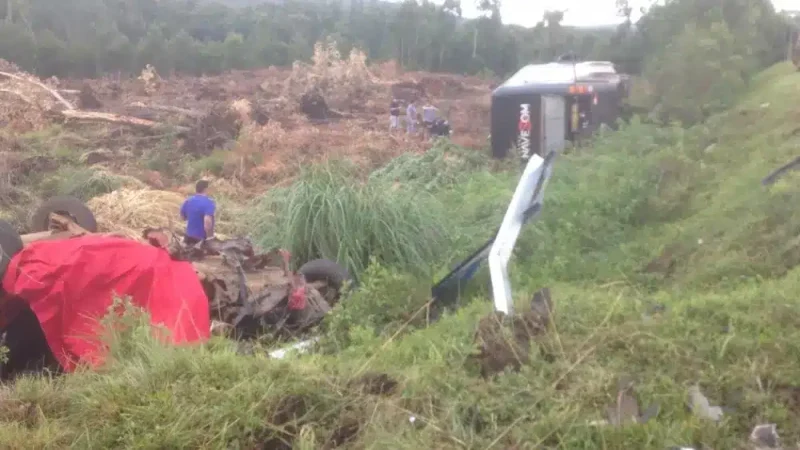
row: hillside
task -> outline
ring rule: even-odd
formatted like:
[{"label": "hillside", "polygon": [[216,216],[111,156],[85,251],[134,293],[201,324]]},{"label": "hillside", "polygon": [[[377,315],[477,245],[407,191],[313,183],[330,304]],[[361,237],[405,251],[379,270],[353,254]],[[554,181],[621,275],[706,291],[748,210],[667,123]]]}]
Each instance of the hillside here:
[{"label": "hillside", "polygon": [[[482,274],[460,309],[431,324],[424,319],[431,276],[413,275],[374,262],[361,278],[359,289],[328,318],[320,353],[280,361],[267,359],[258,347],[243,352],[223,339],[201,348],[162,348],[135,328],[113,340],[114,360],[100,372],[84,372],[56,379],[29,378],[3,388],[0,409],[0,448],[336,448],[470,448],[661,449],[671,445],[743,450],[754,425],[774,423],[787,449],[800,440],[799,305],[794,294],[800,286],[797,244],[800,220],[792,206],[800,196],[796,174],[766,190],[759,182],[772,169],[795,157],[800,138],[795,111],[800,98],[800,74],[781,64],[759,75],[738,105],[690,129],[662,128],[636,122],[601,137],[589,148],[559,158],[548,192],[542,221],[525,232],[518,247],[512,276],[519,305],[524,311],[533,293],[544,286],[552,289],[553,325],[514,349],[527,357],[520,370],[483,380],[473,339],[479,319],[491,311]],[[446,265],[467,254],[499,221],[517,175],[501,167],[492,168],[475,152],[441,144],[425,155],[406,154],[372,175],[369,182],[395,202],[410,198],[426,199],[425,210],[437,212],[450,246],[431,257]],[[695,385],[713,405],[724,407],[720,424],[703,417],[709,408],[686,409],[688,387]],[[630,414],[635,403],[651,417],[644,424],[604,425],[607,408]],[[485,318],[479,334],[499,357],[510,338],[487,332],[492,320]],[[357,197],[365,185],[331,177],[328,182]],[[273,196],[305,195],[294,184]]]}]

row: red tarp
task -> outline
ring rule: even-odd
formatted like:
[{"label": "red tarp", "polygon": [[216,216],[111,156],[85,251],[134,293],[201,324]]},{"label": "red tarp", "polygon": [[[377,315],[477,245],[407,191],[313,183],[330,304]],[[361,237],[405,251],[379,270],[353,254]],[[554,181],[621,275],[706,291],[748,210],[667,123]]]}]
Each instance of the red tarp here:
[{"label": "red tarp", "polygon": [[97,339],[101,331],[99,321],[107,314],[115,296],[130,296],[133,304],[148,311],[153,325],[162,325],[168,329],[172,343],[187,343],[206,340],[209,336],[210,322],[208,300],[191,263],[172,260],[166,250],[128,239],[96,235],[88,235],[69,239],[35,242],[13,257],[1,284],[10,297],[17,297],[28,303],[40,322],[50,349],[65,370],[72,371],[80,361],[95,365],[103,361],[102,349]]}]

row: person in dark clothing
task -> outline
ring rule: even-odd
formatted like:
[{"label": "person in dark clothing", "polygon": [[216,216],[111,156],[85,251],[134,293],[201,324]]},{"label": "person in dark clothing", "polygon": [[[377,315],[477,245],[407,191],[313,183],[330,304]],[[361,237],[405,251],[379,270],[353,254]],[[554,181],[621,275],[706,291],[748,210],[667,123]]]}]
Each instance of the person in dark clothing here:
[{"label": "person in dark clothing", "polygon": [[398,129],[400,124],[400,102],[397,98],[393,98],[390,105],[390,130]]},{"label": "person in dark clothing", "polygon": [[196,183],[196,194],[187,199],[182,205],[180,211],[182,219],[187,221],[186,231],[184,239],[185,244],[189,245],[193,245],[210,238],[214,237],[215,213],[216,206],[214,200],[208,196],[209,181],[201,180]]}]

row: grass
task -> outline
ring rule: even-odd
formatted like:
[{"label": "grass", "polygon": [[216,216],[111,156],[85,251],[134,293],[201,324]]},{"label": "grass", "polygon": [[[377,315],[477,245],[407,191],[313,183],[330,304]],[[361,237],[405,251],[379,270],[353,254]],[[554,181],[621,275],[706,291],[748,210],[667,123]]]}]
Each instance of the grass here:
[{"label": "grass", "polygon": [[[411,270],[420,265],[433,266],[463,257],[495,229],[514,188],[515,170],[476,165],[452,177],[425,166],[443,161],[437,155],[407,158],[368,181],[357,180],[338,167],[319,167],[289,188],[272,192],[257,205],[257,235],[268,242],[289,242],[295,252],[339,257],[355,268],[364,267],[358,292],[335,308],[325,325],[321,352],[284,361],[269,360],[258,350],[254,356],[238,356],[233,343],[216,340],[199,348],[166,348],[139,332],[117,337],[113,361],[98,372],[82,372],[58,379],[30,378],[0,389],[0,448],[331,448],[455,448],[660,449],[675,445],[722,449],[744,449],[751,429],[759,423],[774,423],[787,446],[800,441],[800,307],[795,294],[800,288],[794,239],[800,225],[793,207],[800,194],[796,173],[769,190],[758,183],[773,168],[793,158],[800,143],[795,107],[800,99],[800,75],[787,66],[776,66],[754,81],[751,93],[733,109],[690,129],[660,128],[637,122],[598,138],[591,149],[559,158],[548,191],[542,220],[522,233],[511,272],[517,306],[523,308],[534,291],[546,285],[553,289],[554,328],[531,344],[533,357],[519,370],[485,380],[479,376],[473,340],[478,320],[492,310],[482,290],[465,301],[465,306],[429,324],[424,314],[430,274]],[[641,408],[657,403],[661,412],[648,423],[624,426],[593,426],[614,403],[620,378],[632,379]],[[726,406],[723,422],[714,424],[686,410],[687,389],[697,383],[713,405]],[[395,380],[394,389],[375,390],[375,380]],[[392,252],[406,243],[415,247]]]},{"label": "grass", "polygon": [[272,190],[255,204],[252,215],[253,233],[257,241],[265,247],[280,245],[292,251],[295,260],[304,261],[322,257],[338,261],[350,269],[356,275],[365,270],[371,259],[414,273],[426,273],[449,243],[440,203],[425,192],[412,192],[382,181],[362,182],[346,166],[339,164],[325,164],[307,171],[289,188]]}]

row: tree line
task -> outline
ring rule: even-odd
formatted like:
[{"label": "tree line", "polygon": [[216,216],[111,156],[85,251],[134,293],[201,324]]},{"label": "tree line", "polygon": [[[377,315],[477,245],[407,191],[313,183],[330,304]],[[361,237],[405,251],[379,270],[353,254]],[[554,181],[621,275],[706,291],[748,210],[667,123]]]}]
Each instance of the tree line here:
[{"label": "tree line", "polygon": [[[315,42],[328,38],[336,40],[343,55],[355,46],[364,50],[372,61],[395,59],[407,69],[473,74],[508,75],[526,63],[550,61],[569,51],[581,58],[615,61],[625,72],[645,75],[648,106],[661,111],[692,109],[679,112],[680,120],[692,121],[724,103],[756,70],[786,57],[788,36],[797,19],[777,13],[769,0],[667,0],[647,9],[636,23],[631,20],[632,10],[626,0],[616,0],[622,22],[619,26],[591,29],[564,26],[562,11],[547,11],[534,28],[503,24],[501,0],[406,0],[400,3],[377,0],[295,0],[289,1],[237,0],[0,0],[0,57],[41,76],[94,77],[115,72],[122,75],[138,74],[146,64],[152,64],[161,73],[210,74],[232,69],[290,65],[293,61],[310,59]],[[462,1],[476,1],[482,15],[474,20],[462,17]],[[681,103],[694,99],[699,106],[687,108]]]},{"label": "tree line", "polygon": [[721,22],[751,49],[762,62],[780,57],[785,23],[767,0],[672,0],[650,9],[635,25],[630,20],[631,11],[624,0],[618,1],[620,15],[629,19],[617,28],[584,29],[562,26],[563,11],[547,11],[534,29],[502,24],[500,0],[478,0],[483,16],[469,21],[462,17],[461,0],[407,0],[399,4],[373,0],[296,0],[270,3],[253,0],[69,0],[1,0],[0,11],[0,56],[42,76],[92,77],[111,72],[136,73],[146,64],[153,64],[161,73],[178,72],[196,74],[274,65],[283,66],[311,57],[314,42],[332,36],[345,52],[355,46],[364,49],[372,60],[394,59],[411,69],[477,74],[485,71],[504,76],[530,61],[546,61],[570,50],[583,58],[613,60],[632,72],[641,72],[647,59],[694,24],[708,30],[712,22]]}]

